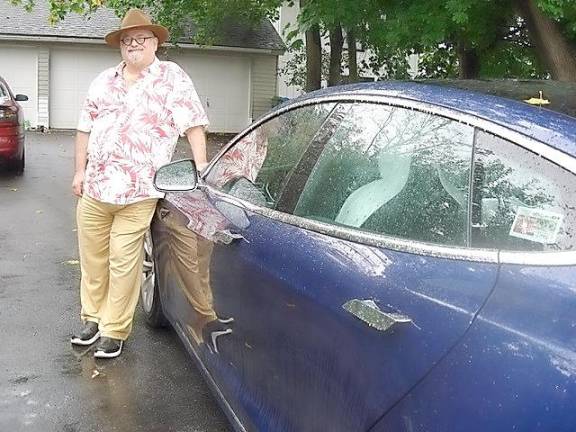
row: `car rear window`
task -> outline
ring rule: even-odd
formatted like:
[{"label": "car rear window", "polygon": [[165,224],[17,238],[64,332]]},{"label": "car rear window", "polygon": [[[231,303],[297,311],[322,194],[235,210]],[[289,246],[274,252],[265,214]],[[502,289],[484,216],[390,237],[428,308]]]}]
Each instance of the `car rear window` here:
[{"label": "car rear window", "polygon": [[472,243],[474,247],[494,248],[509,251],[561,251],[574,250],[576,246],[576,182],[575,175],[533,153],[510,142],[485,132],[479,131],[477,136],[476,159],[474,171]]}]

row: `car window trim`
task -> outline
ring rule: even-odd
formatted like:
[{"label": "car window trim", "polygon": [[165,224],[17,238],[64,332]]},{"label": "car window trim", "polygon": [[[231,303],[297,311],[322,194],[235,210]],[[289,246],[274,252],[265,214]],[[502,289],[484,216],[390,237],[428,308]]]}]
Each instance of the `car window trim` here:
[{"label": "car window trim", "polygon": [[[306,148],[299,162],[288,176],[274,208],[282,212],[292,214],[308,181],[310,175],[316,165],[326,146],[333,135],[333,131],[325,127],[342,119],[337,117],[346,115],[346,107],[341,103],[337,103],[330,112],[317,130],[312,138],[308,143]],[[292,188],[289,192],[285,192]]]},{"label": "car window trim", "polygon": [[[467,261],[546,266],[576,265],[576,251],[531,252],[519,251],[506,251],[495,249],[466,248],[454,246],[443,246],[371,233],[310,220],[275,210],[258,206],[207,186],[212,191],[222,198],[228,197],[233,204],[269,218],[324,234],[379,247],[422,255]],[[455,109],[398,96],[366,94],[357,95],[345,94],[324,96],[295,102],[281,108],[266,115],[240,133],[219,151],[202,174],[202,180],[206,177],[212,168],[222,156],[240,140],[264,123],[286,112],[310,105],[323,103],[360,102],[374,103],[415,110],[436,115],[463,123],[511,142],[516,145],[534,153],[576,175],[576,158],[531,137],[498,124]]]},{"label": "car window trim", "polygon": [[236,206],[244,210],[281,222],[334,237],[350,241],[378,247],[387,248],[402,252],[407,252],[422,255],[464,260],[477,262],[498,263],[498,251],[490,249],[477,249],[453,246],[444,246],[422,242],[402,239],[381,234],[373,233],[313,220],[293,215],[269,208],[259,206],[228,194],[209,185],[205,185],[208,192],[220,200]]},{"label": "car window trim", "polygon": [[493,249],[470,248],[454,246],[444,246],[372,233],[312,220],[260,206],[233,196],[205,184],[206,189],[220,200],[236,206],[242,209],[268,218],[276,221],[344,240],[396,251],[437,258],[499,264],[516,264],[540,266],[564,266],[576,264],[576,251],[533,252],[513,251],[504,251]]},{"label": "car window trim", "polygon": [[436,115],[472,126],[512,142],[550,161],[571,172],[576,175],[576,158],[547,144],[522,133],[485,119],[459,110],[412,99],[401,96],[378,95],[372,94],[343,94],[339,95],[322,96],[312,99],[306,99],[294,102],[264,116],[236,136],[217,154],[208,167],[205,172],[226,152],[237,142],[262,124],[288,111],[314,104],[334,102],[347,102],[351,103],[360,102],[376,103],[390,106],[406,108]]}]

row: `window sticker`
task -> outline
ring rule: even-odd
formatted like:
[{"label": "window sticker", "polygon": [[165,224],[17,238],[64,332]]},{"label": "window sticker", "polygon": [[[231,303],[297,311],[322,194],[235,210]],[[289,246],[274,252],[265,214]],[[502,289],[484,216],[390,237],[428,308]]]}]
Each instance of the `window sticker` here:
[{"label": "window sticker", "polygon": [[558,234],[564,218],[562,214],[536,209],[524,207],[518,207],[509,235],[515,237],[520,238],[539,243],[546,244],[553,244],[557,242]]}]

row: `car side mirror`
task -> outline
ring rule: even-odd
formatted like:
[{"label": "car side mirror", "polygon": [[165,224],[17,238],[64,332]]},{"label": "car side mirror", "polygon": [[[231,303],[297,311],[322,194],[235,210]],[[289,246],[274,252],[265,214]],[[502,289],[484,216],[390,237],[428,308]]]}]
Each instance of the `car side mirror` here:
[{"label": "car side mirror", "polygon": [[26,101],[28,101],[28,96],[22,94],[19,94],[15,95],[15,101],[21,102]]},{"label": "car side mirror", "polygon": [[154,185],[157,190],[164,192],[190,191],[196,189],[198,185],[198,173],[194,161],[190,159],[184,159],[170,163],[159,168],[156,173],[154,179]]}]

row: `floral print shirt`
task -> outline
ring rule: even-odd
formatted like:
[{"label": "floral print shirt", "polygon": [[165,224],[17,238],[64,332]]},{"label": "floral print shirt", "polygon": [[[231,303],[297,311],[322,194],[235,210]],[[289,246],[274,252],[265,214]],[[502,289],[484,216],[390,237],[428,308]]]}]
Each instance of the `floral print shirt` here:
[{"label": "floral print shirt", "polygon": [[[244,177],[254,184],[267,155],[268,137],[265,127],[260,127],[240,140],[219,159],[207,175],[206,182],[211,186],[221,190],[224,186]],[[168,193],[165,199],[182,212],[188,219],[187,227],[208,240],[217,241],[215,235],[219,231],[229,229],[230,222],[213,204],[204,191],[195,190],[191,192]]]},{"label": "floral print shirt", "polygon": [[88,161],[85,174],[83,193],[101,202],[124,205],[150,198],[160,198],[165,195],[154,188],[153,179],[157,169],[171,160],[179,136],[183,136],[190,127],[209,125],[208,119],[190,78],[176,63],[156,60],[140,74],[140,78],[128,89],[122,74],[125,62],[104,71],[91,83],[80,117],[77,129],[90,134],[88,145]]}]

